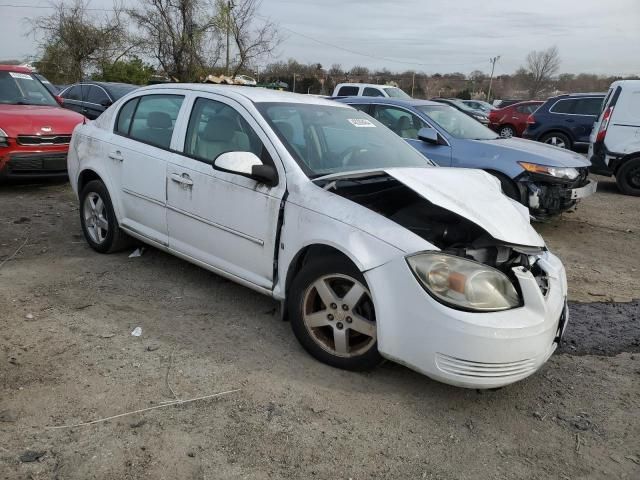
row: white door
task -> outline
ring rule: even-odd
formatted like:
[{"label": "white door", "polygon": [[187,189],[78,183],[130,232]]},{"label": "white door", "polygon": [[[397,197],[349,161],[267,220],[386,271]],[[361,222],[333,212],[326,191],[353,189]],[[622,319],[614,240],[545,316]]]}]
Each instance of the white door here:
[{"label": "white door", "polygon": [[[261,128],[242,106],[227,98],[214,95],[204,95],[195,99],[184,138],[184,154],[172,153],[167,166],[167,218],[169,234],[169,244],[171,249],[258,286],[270,289],[273,285],[275,243],[280,205],[285,189],[284,173],[274,148]],[[217,155],[230,151],[249,151],[255,153],[266,164],[272,163],[279,172],[279,184],[274,187],[268,187],[248,178],[214,169],[212,165]]]},{"label": "white door", "polygon": [[168,246],[168,239],[166,215],[166,181],[167,159],[175,123],[185,96],[170,94],[154,94],[135,98],[126,103],[119,112],[114,135],[115,143],[109,146],[110,150],[107,154],[116,169],[120,169],[121,206],[120,219],[121,226],[135,233],[142,235],[163,246]]}]

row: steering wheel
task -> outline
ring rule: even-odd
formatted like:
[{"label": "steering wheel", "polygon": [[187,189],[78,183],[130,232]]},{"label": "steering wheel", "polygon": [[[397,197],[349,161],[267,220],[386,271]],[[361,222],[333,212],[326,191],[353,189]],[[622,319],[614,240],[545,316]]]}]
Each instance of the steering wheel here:
[{"label": "steering wheel", "polygon": [[362,153],[367,152],[367,149],[362,148],[358,146],[351,146],[341,152],[338,157],[339,157],[341,165],[344,167],[351,165],[356,158]]}]

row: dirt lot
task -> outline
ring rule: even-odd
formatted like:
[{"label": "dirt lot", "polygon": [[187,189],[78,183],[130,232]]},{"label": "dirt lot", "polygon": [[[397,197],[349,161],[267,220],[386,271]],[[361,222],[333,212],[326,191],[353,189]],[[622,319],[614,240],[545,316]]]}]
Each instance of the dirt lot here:
[{"label": "dirt lot", "polygon": [[[525,381],[497,391],[463,390],[436,383],[403,367],[387,363],[372,373],[356,374],[336,370],[314,361],[297,344],[287,323],[279,321],[273,301],[151,248],[140,258],[128,258],[129,252],[107,256],[92,253],[81,236],[75,200],[68,185],[0,186],[0,265],[24,243],[20,253],[0,267],[0,478],[67,479],[216,479],[220,478],[419,479],[515,479],[640,478],[640,272],[640,199],[621,196],[607,179],[598,194],[558,220],[536,226],[568,266],[571,300],[598,303],[573,305],[567,345],[538,373]],[[54,429],[50,427],[73,424],[233,389],[241,390],[218,398],[165,407],[88,426]],[[143,329],[140,338],[129,335],[137,325]]]}]

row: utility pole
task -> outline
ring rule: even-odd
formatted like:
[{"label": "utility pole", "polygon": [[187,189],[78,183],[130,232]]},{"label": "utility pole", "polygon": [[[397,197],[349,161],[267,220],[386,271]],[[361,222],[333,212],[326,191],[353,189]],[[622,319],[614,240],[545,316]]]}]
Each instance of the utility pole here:
[{"label": "utility pole", "polygon": [[415,77],[415,72],[413,72],[412,79],[411,96],[412,98],[414,95]]},{"label": "utility pole", "polygon": [[492,85],[492,83],[496,62],[502,57],[499,55],[490,59],[490,62],[492,65],[490,80],[487,97],[487,102],[490,102],[490,98]]},{"label": "utility pole", "polygon": [[296,87],[296,74],[294,71],[293,76],[293,87],[292,92],[295,93]]},{"label": "utility pole", "polygon": [[226,17],[226,67],[225,71],[227,76],[229,75],[230,53],[230,31],[231,15],[231,11],[234,6],[231,0],[227,0]]}]

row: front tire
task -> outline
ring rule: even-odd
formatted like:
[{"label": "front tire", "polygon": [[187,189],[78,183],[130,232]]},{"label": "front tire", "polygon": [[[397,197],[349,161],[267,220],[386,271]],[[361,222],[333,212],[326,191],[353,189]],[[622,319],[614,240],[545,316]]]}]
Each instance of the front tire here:
[{"label": "front tire", "polygon": [[110,197],[106,187],[102,181],[98,180],[89,181],[82,190],[80,196],[80,219],[82,228],[86,241],[92,249],[100,253],[111,253],[122,249],[130,244],[130,239],[119,227]]},{"label": "front tire", "polygon": [[616,182],[619,188],[624,194],[634,196],[640,196],[640,157],[635,157],[623,163],[623,164],[616,173]]},{"label": "front tire", "polygon": [[499,135],[504,138],[511,138],[515,136],[516,134],[515,130],[512,126],[508,125],[504,125],[499,128]]},{"label": "front tire", "polygon": [[570,150],[572,146],[570,138],[564,134],[555,132],[550,133],[546,134],[540,138],[541,142],[560,148],[566,149]]},{"label": "front tire", "polygon": [[288,297],[288,309],[293,331],[298,340],[308,353],[320,361],[337,368],[356,371],[369,370],[380,364],[384,360],[377,350],[377,327],[373,302],[364,276],[354,265],[338,256],[332,256],[313,260],[304,265],[293,281]]}]

